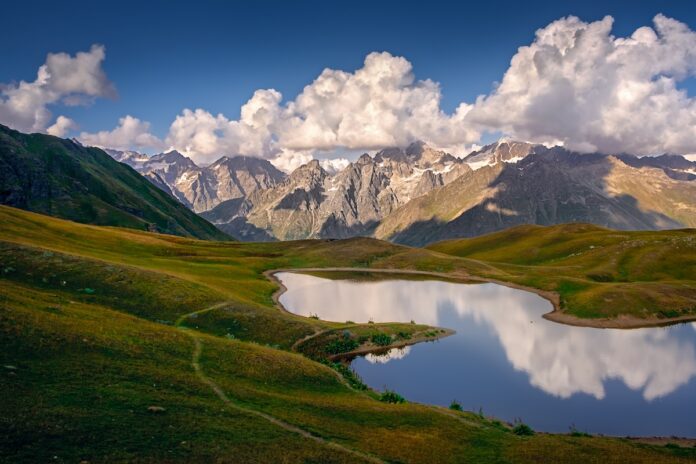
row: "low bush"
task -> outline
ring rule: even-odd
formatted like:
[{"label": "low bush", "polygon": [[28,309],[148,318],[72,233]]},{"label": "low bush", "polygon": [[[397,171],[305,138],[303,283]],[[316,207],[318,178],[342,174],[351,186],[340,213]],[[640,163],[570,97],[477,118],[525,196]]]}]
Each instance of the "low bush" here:
[{"label": "low bush", "polygon": [[405,399],[397,393],[389,390],[386,390],[380,395],[379,400],[383,402],[395,404],[405,403]]},{"label": "low bush", "polygon": [[325,352],[329,354],[337,354],[346,353],[357,349],[360,345],[357,340],[351,339],[336,339],[327,344],[325,348]]},{"label": "low bush", "polygon": [[606,273],[598,273],[594,274],[587,274],[587,278],[588,278],[596,282],[611,282],[615,281],[615,279],[613,275]]},{"label": "low bush", "polygon": [[392,342],[392,337],[389,335],[381,333],[377,334],[375,334],[371,336],[371,341],[375,344],[381,346],[387,346],[391,344]]},{"label": "low bush", "polygon": [[343,378],[348,382],[350,386],[357,390],[364,391],[368,389],[367,385],[363,383],[362,379],[348,366],[342,363],[338,362],[333,362],[324,360],[323,363],[340,373]]},{"label": "low bush", "polygon": [[534,431],[530,426],[524,423],[520,422],[518,422],[513,428],[512,430],[516,435],[521,436],[533,436],[535,432]]},{"label": "low bush", "polygon": [[397,335],[399,339],[407,340],[412,338],[410,337],[412,337],[410,333],[402,331],[399,331]]},{"label": "low bush", "polygon": [[572,425],[570,428],[570,435],[574,437],[591,437],[591,435],[585,432],[580,431],[574,426],[576,425]]},{"label": "low bush", "polygon": [[460,403],[455,400],[453,400],[449,406],[449,409],[457,411],[462,411],[463,409]]}]

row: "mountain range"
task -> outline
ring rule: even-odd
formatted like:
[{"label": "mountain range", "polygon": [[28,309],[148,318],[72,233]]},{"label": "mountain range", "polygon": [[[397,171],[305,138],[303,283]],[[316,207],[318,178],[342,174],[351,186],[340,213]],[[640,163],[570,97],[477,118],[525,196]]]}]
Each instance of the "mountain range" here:
[{"label": "mountain range", "polygon": [[261,157],[226,156],[203,168],[176,150],[149,156],[131,151],[104,150],[82,146],[79,142],[40,134],[23,134],[0,125],[0,203],[86,223],[121,226],[201,238],[260,241],[369,236],[417,247],[443,239],[475,236],[523,224],[550,225],[571,222],[584,222],[615,229],[633,230],[696,227],[696,162],[679,155],[640,157],[627,154],[580,154],[562,148],[505,140],[490,144],[461,158],[418,141],[404,148],[385,148],[372,155],[364,154],[337,172],[328,172],[316,159],[286,174]]},{"label": "mountain range", "polygon": [[314,238],[342,238],[363,235],[419,246],[446,238],[474,236],[521,224],[551,225],[566,222],[587,222],[616,229],[652,229],[696,227],[696,163],[678,155],[641,157],[625,154],[580,154],[565,149],[502,139],[460,158],[417,141],[405,148],[386,148],[373,155],[364,154],[339,172],[329,174],[316,159],[286,175],[266,160],[245,156],[223,157],[208,167],[200,167],[175,150],[150,157],[133,152],[106,151],[116,159],[132,166],[151,181],[224,231],[243,240],[284,240]]}]

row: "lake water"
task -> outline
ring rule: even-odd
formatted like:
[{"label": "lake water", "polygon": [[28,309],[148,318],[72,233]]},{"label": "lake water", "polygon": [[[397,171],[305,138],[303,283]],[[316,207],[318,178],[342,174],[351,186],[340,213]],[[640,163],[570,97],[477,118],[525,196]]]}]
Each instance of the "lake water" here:
[{"label": "lake water", "polygon": [[291,312],[303,315],[317,314],[321,319],[335,321],[416,322],[454,329],[458,333],[444,339],[391,350],[385,356],[367,355],[352,360],[352,367],[369,386],[378,390],[393,389],[411,401],[448,406],[455,398],[464,408],[509,421],[520,419],[540,431],[567,432],[572,425],[578,430],[609,435],[696,436],[696,324],[685,324],[668,327],[628,330],[579,328],[553,323],[540,317],[553,309],[549,302],[535,294],[495,284],[463,284],[431,280],[380,280],[376,281],[336,280],[295,273],[278,273],[278,277],[288,289],[279,300]]}]

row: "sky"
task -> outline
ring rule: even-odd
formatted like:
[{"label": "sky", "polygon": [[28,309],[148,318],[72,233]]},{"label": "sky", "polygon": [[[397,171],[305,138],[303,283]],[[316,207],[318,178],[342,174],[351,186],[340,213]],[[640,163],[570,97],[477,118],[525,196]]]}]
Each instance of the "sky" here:
[{"label": "sky", "polygon": [[624,151],[642,154],[696,151],[696,4],[687,1],[517,2],[411,2],[218,1],[80,2],[64,1],[3,4],[4,21],[0,33],[0,123],[22,130],[79,138],[83,143],[152,153],[174,147],[204,164],[224,155],[241,154],[266,157],[287,170],[314,157],[340,158],[390,145],[403,145],[418,139],[459,154],[503,135],[536,142],[563,144],[578,151]]}]

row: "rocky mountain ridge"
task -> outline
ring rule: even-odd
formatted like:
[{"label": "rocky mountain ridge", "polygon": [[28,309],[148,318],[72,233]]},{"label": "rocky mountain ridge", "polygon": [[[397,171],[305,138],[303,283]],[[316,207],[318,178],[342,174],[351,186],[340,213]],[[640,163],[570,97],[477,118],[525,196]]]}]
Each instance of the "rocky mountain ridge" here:
[{"label": "rocky mountain ridge", "polygon": [[340,171],[330,175],[316,159],[285,176],[267,161],[249,157],[225,157],[203,169],[176,151],[160,154],[146,160],[134,152],[119,155],[163,190],[169,189],[174,196],[224,231],[244,240],[284,240],[314,238],[340,238],[365,235],[413,245],[421,245],[445,238],[477,235],[519,224],[555,224],[561,222],[588,222],[619,229],[651,229],[696,226],[696,163],[678,155],[639,158],[631,155],[579,154],[560,148],[507,140],[501,140],[459,158],[418,141],[405,148],[386,148],[372,155],[364,154]]},{"label": "rocky mountain ridge", "polygon": [[220,214],[221,208],[229,209],[229,205],[224,203],[203,215],[223,229],[243,236],[237,228],[243,223],[266,231],[270,236],[283,240],[317,237],[343,238],[358,235],[369,235],[383,218],[401,206],[433,189],[447,184],[471,169],[461,160],[447,153],[433,149],[420,142],[403,149],[397,148],[384,149],[373,156],[365,154],[332,176],[315,160],[299,168],[289,175],[286,180],[272,188],[258,190],[247,197],[247,209],[236,211],[233,216]]},{"label": "rocky mountain ridge", "polygon": [[197,213],[208,211],[224,201],[248,196],[256,190],[273,187],[287,176],[266,160],[247,156],[222,157],[209,166],[199,167],[189,158],[174,150],[149,157],[136,152],[121,151],[105,150],[116,160],[129,165],[145,176],[160,188],[165,185],[170,193],[182,203]]}]

